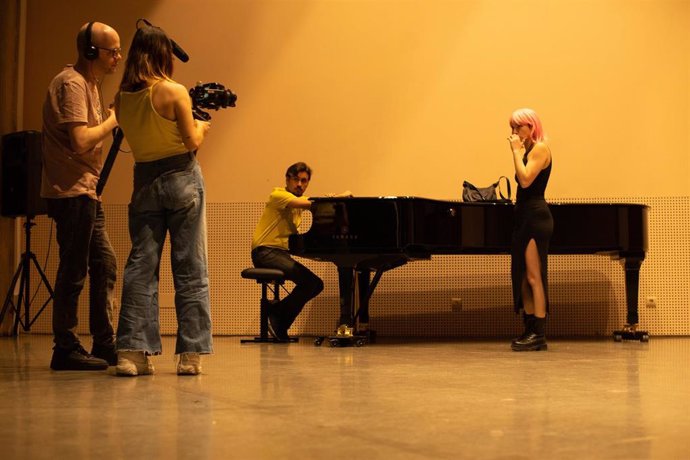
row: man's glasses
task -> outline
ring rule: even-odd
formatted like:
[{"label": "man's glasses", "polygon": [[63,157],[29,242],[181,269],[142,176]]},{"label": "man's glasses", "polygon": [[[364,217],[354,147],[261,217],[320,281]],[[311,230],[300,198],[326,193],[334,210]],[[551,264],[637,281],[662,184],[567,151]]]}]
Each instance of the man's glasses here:
[{"label": "man's glasses", "polygon": [[107,48],[95,46],[95,48],[109,52],[112,58],[113,57],[122,56],[123,50],[122,48]]}]

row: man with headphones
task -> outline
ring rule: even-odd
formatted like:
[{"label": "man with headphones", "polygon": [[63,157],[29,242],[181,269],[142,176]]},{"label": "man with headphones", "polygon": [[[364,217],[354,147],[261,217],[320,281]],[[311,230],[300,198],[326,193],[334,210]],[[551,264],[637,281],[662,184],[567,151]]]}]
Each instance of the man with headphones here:
[{"label": "man with headphones", "polygon": [[[54,370],[102,370],[117,363],[112,322],[114,285],[116,278],[116,258],[105,228],[105,219],[100,199],[95,192],[104,159],[103,142],[117,126],[114,110],[103,106],[101,86],[104,77],[115,72],[118,64],[122,59],[119,35],[114,29],[100,22],[90,22],[82,26],[77,36],[78,58],[76,64],[66,66],[50,83],[43,108],[43,164],[41,196],[47,200],[48,214],[56,223],[56,236],[59,248],[59,263],[54,292],[52,321],[55,345],[50,367]],[[90,281],[89,310],[89,327],[94,343],[90,353],[83,348],[77,334],[77,319],[78,301],[88,272]]]}]

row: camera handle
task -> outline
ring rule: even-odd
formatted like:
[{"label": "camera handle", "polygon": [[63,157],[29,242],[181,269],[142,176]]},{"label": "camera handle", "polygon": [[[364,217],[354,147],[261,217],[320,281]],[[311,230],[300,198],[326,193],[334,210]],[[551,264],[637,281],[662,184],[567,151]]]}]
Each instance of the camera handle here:
[{"label": "camera handle", "polygon": [[101,171],[96,189],[96,193],[100,198],[119,151],[124,136],[121,128],[117,127],[113,129],[113,141]]}]

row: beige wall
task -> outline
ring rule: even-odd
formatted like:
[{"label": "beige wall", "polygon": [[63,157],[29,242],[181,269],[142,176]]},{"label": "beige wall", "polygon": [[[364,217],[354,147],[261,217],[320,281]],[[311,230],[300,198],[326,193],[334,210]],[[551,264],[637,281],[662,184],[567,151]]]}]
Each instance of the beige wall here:
[{"label": "beige wall", "polygon": [[[210,202],[261,201],[272,185],[281,183],[285,166],[298,159],[311,163],[316,172],[310,194],[350,189],[357,195],[412,195],[439,198],[458,198],[463,178],[481,185],[513,170],[506,140],[508,115],[516,107],[529,106],[540,112],[554,150],[554,171],[548,194],[550,199],[582,197],[686,196],[690,193],[689,142],[690,1],[653,0],[388,1],[264,0],[220,1],[70,1],[68,10],[58,1],[28,0],[28,21],[25,129],[40,128],[40,108],[46,85],[62,64],[74,61],[74,34],[82,23],[96,18],[119,29],[124,47],[129,45],[138,16],[164,28],[192,56],[188,64],[177,63],[176,79],[189,87],[197,81],[220,81],[239,95],[238,107],[214,113],[212,131],[199,157],[203,165]],[[131,157],[122,154],[104,198],[110,203],[126,203],[129,198]],[[103,84],[106,99],[112,98],[122,70]]]}]

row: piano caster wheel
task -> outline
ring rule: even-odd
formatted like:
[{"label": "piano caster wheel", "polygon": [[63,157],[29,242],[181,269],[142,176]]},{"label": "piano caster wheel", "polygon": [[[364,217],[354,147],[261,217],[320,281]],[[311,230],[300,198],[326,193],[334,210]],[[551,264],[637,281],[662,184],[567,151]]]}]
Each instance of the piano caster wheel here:
[{"label": "piano caster wheel", "polygon": [[634,329],[624,329],[622,330],[614,331],[613,336],[615,342],[628,341],[637,341],[645,343],[649,341],[649,335],[647,331],[641,331]]},{"label": "piano caster wheel", "polygon": [[367,337],[361,336],[354,336],[342,337],[334,336],[328,338],[329,343],[331,347],[349,347],[351,346],[360,347],[369,343]]},{"label": "piano caster wheel", "polygon": [[321,346],[322,343],[324,339],[324,337],[317,337],[314,341],[314,345],[317,346]]}]

